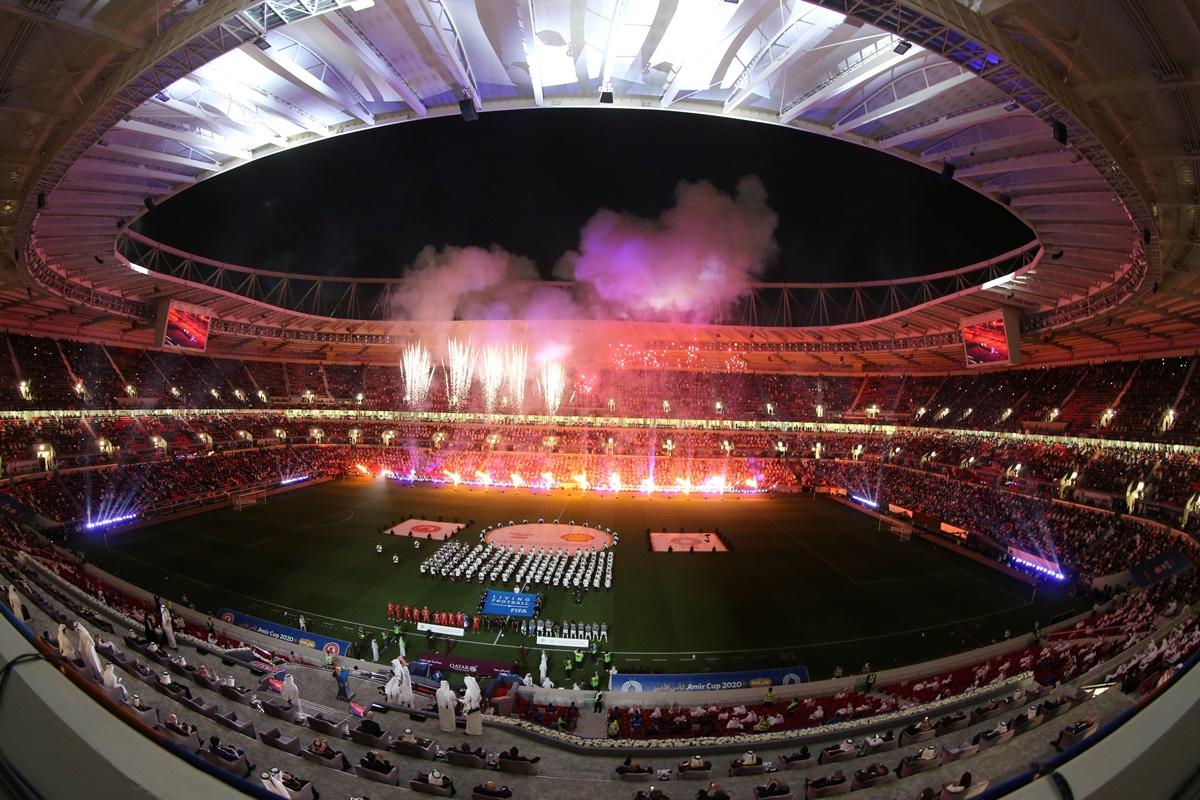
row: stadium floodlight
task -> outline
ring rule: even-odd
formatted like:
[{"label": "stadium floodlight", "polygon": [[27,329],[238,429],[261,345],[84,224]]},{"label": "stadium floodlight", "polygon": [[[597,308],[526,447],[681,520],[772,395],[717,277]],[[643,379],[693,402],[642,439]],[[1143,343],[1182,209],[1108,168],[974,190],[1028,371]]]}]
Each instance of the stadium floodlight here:
[{"label": "stadium floodlight", "polygon": [[129,266],[131,270],[139,274],[146,275],[150,275],[150,270],[147,268],[136,263],[130,262]]},{"label": "stadium floodlight", "polygon": [[85,524],[85,529],[90,530],[106,527],[137,518],[138,514],[133,513],[101,519],[100,520],[90,521]]}]

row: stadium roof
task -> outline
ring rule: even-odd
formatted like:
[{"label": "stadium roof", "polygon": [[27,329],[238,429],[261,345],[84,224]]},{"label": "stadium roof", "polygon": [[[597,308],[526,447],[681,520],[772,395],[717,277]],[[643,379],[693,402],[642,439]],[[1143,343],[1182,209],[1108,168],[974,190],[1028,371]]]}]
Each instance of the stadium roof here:
[{"label": "stadium roof", "polygon": [[894,0],[804,2],[699,0],[540,0],[487,4],[455,0],[190,0],[164,8],[151,0],[0,5],[5,56],[0,78],[6,177],[0,207],[7,242],[0,322],[11,329],[150,344],[154,302],[173,297],[217,310],[212,350],[248,355],[389,360],[415,326],[386,320],[371,281],[312,283],[204,261],[138,241],[123,227],[152,203],[255,159],[342,133],[428,117],[513,108],[596,107],[609,90],[614,106],[721,114],[812,131],[877,149],[939,171],[952,164],[954,178],[1008,206],[1038,234],[1030,248],[938,277],[882,285],[762,286],[720,327],[641,322],[563,322],[563,330],[596,341],[652,345],[682,364],[718,365],[735,341],[751,369],[951,369],[961,366],[960,318],[1007,305],[1021,311],[1024,355],[1034,363],[1187,350],[1200,346],[1200,228],[1196,176],[1200,160],[1200,128],[1193,102],[1200,93],[1200,30],[1186,3]]}]

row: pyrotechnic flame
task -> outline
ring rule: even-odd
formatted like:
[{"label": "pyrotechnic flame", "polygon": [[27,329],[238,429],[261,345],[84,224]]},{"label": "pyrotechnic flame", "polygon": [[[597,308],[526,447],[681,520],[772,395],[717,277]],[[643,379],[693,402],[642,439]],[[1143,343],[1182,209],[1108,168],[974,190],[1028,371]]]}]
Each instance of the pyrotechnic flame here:
[{"label": "pyrotechnic flame", "polygon": [[615,472],[610,473],[609,480],[609,485],[612,491],[617,492],[621,491],[622,485],[619,473],[614,471]]},{"label": "pyrotechnic flame", "polygon": [[676,478],[676,483],[685,494],[690,494],[692,487],[690,479],[683,477]]},{"label": "pyrotechnic flame", "polygon": [[653,493],[656,487],[653,478],[647,477],[640,482],[640,491],[649,494]]},{"label": "pyrotechnic flame", "polygon": [[510,476],[510,481],[512,486],[517,488],[525,486],[525,482],[519,474],[513,473]]},{"label": "pyrotechnic flame", "polygon": [[726,490],[726,480],[724,476],[718,475],[708,477],[701,485],[700,488],[703,492],[723,494]]},{"label": "pyrotechnic flame", "polygon": [[484,486],[490,486],[492,483],[492,479],[490,473],[484,471],[476,470],[474,474],[477,481]]},{"label": "pyrotechnic flame", "polygon": [[543,472],[540,476],[542,479],[546,488],[553,488],[555,485],[555,480],[554,476],[552,472]]},{"label": "pyrotechnic flame", "polygon": [[744,481],[745,486],[752,489],[758,489],[758,481],[752,477],[748,478]]},{"label": "pyrotechnic flame", "polygon": [[491,413],[495,408],[505,376],[505,368],[506,356],[504,348],[496,345],[492,345],[485,348],[482,358],[480,381],[486,412]]},{"label": "pyrotechnic flame", "polygon": [[527,371],[527,350],[525,345],[514,345],[509,348],[506,355],[505,374],[505,386],[511,398],[515,413],[523,412]]},{"label": "pyrotechnic flame", "polygon": [[561,405],[566,383],[565,372],[561,363],[557,361],[547,361],[542,363],[541,376],[538,383],[542,396],[546,414],[551,416],[557,413]]},{"label": "pyrotechnic flame", "polygon": [[448,363],[443,365],[446,381],[446,392],[448,405],[453,409],[460,408],[467,400],[470,390],[477,355],[468,340],[465,344],[455,339],[449,339],[448,344]]},{"label": "pyrotechnic flame", "polygon": [[443,473],[446,477],[449,480],[456,486],[462,483],[462,478],[459,473],[447,470],[443,470]]},{"label": "pyrotechnic flame", "polygon": [[590,486],[590,483],[585,473],[572,475],[572,478],[582,490],[587,491]]},{"label": "pyrotechnic flame", "polygon": [[424,406],[430,392],[434,370],[429,352],[419,341],[406,346],[402,353],[402,373],[404,381],[404,402],[411,408],[419,408]]}]

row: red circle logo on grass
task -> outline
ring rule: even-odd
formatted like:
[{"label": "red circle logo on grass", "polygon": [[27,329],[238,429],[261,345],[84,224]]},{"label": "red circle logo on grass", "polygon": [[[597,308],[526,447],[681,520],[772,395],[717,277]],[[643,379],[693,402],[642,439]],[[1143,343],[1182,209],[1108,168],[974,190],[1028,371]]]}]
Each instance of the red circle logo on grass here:
[{"label": "red circle logo on grass", "polygon": [[587,542],[591,541],[595,538],[592,534],[578,533],[568,533],[561,536],[561,540],[572,542]]},{"label": "red circle logo on grass", "polygon": [[679,536],[681,537],[676,537],[671,540],[671,544],[680,547],[688,547],[694,545],[697,541],[692,538]]},{"label": "red circle logo on grass", "polygon": [[423,533],[430,533],[442,531],[442,527],[438,525],[423,524],[414,526],[411,530],[414,532]]}]

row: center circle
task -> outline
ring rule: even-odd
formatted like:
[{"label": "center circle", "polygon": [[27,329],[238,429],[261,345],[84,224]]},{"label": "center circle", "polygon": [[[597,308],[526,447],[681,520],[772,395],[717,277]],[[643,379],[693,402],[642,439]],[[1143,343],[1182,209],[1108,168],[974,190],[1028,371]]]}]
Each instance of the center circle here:
[{"label": "center circle", "polygon": [[582,550],[597,550],[609,546],[613,540],[611,535],[601,530],[577,525],[545,523],[531,523],[496,528],[485,535],[485,540],[493,546],[500,547],[550,548],[554,549],[565,548],[569,551]]}]

